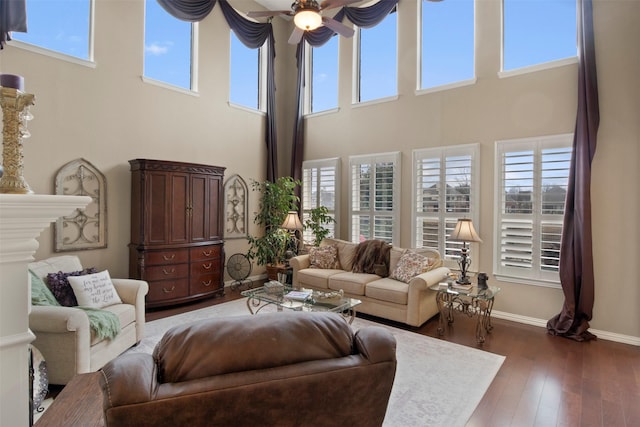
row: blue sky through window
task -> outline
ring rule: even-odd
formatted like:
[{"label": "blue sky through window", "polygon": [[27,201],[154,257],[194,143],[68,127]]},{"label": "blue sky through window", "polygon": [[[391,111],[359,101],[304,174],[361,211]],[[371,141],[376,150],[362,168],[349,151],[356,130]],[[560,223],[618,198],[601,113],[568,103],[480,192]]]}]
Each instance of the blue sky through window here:
[{"label": "blue sky through window", "polygon": [[168,13],[154,0],[146,0],[145,19],[144,64],[144,76],[179,87],[187,89],[191,89],[191,46],[192,24],[175,18]]},{"label": "blue sky through window", "polygon": [[322,47],[312,48],[312,77],[311,100],[311,112],[316,112],[330,110],[338,107],[338,58],[339,36],[334,36],[326,43]]},{"label": "blue sky through window", "polygon": [[89,61],[90,0],[30,0],[26,3],[27,11],[27,33],[17,32],[12,32],[12,38],[47,49]]},{"label": "blue sky through window", "polygon": [[260,62],[259,60],[260,50],[246,47],[231,30],[230,63],[230,102],[239,105],[254,109],[259,109],[259,78]]},{"label": "blue sky through window", "polygon": [[[576,57],[576,0],[504,0],[504,70],[510,70],[555,60]],[[424,38],[435,37],[441,42],[423,41],[426,50],[421,87],[430,87],[472,77],[473,54],[469,53],[473,22],[472,0],[447,0],[443,2],[423,2],[423,13],[433,13],[425,18]],[[14,39],[86,60],[90,60],[90,12],[91,0],[27,0],[28,33],[12,33]],[[191,87],[191,24],[174,18],[161,8],[155,0],[145,0],[146,12],[144,49],[144,76],[186,89]],[[397,14],[394,13],[375,28],[364,30],[361,92],[360,101],[397,95]],[[313,92],[312,112],[336,107],[338,93],[328,87],[337,87],[338,70],[337,53],[338,37],[334,37],[329,43],[313,53],[326,58],[321,60],[322,66],[314,70],[314,82],[322,86]],[[246,65],[240,60],[231,74],[231,87],[241,88],[246,82],[257,83],[258,70],[243,72],[244,68],[256,68],[256,50],[246,57]],[[257,102],[252,88],[248,94],[238,94],[244,101],[231,100],[240,104]],[[451,47],[460,52],[459,57],[452,56],[446,51]],[[459,31],[447,31],[456,27]]]}]

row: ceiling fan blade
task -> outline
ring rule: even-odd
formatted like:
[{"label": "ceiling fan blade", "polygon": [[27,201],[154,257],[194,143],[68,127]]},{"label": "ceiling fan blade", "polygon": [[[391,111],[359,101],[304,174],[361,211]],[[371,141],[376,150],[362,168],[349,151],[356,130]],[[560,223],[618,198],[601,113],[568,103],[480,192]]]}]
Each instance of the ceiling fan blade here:
[{"label": "ceiling fan blade", "polygon": [[291,14],[291,11],[283,10],[279,10],[281,11],[253,11],[247,12],[247,16],[252,17],[268,17],[282,15],[287,15]]},{"label": "ceiling fan blade", "polygon": [[304,30],[301,29],[297,27],[294,27],[294,29],[288,41],[289,44],[298,44],[301,40],[304,33]]},{"label": "ceiling fan blade", "polygon": [[331,18],[323,16],[322,19],[324,25],[332,30],[337,33],[343,36],[348,38],[354,36],[354,30],[351,28]]},{"label": "ceiling fan blade", "polygon": [[363,0],[324,0],[320,5],[320,10],[324,10],[343,6],[350,4],[355,3],[362,1]]}]

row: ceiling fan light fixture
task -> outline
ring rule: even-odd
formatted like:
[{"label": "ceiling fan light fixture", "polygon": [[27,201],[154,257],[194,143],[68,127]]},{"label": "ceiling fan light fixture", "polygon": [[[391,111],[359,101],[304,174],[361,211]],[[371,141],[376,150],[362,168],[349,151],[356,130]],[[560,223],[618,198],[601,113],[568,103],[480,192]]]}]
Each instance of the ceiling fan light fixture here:
[{"label": "ceiling fan light fixture", "polygon": [[297,27],[301,29],[306,31],[310,31],[314,30],[322,25],[322,18],[320,14],[316,11],[312,10],[299,10],[294,17],[294,22]]}]

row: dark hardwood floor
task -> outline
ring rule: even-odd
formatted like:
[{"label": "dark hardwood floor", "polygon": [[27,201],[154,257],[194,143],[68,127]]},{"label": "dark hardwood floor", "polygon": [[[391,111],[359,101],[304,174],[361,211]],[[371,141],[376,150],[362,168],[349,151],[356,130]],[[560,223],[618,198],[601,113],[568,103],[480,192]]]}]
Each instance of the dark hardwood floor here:
[{"label": "dark hardwood floor", "polygon": [[[434,317],[420,328],[414,328],[365,315],[358,316],[422,334],[506,356],[506,360],[467,425],[472,426],[545,426],[623,426],[627,427],[640,426],[640,347],[602,340],[579,343],[563,338],[547,335],[543,328],[492,318],[494,329],[482,346],[475,342],[475,320],[459,315],[441,338],[437,335],[438,318]],[[146,312],[148,321],[241,298],[238,290],[227,290],[225,296],[182,306]]]}]

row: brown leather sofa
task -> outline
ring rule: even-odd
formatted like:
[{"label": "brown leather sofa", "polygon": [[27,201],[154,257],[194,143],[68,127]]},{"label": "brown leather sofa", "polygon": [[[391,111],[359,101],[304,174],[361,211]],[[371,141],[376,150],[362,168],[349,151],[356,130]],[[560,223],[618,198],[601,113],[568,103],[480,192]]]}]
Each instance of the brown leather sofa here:
[{"label": "brown leather sofa", "polygon": [[153,354],[124,354],[102,367],[101,385],[104,396],[104,414],[106,426],[368,426],[381,426],[384,419],[396,369],[396,342],[390,332],[380,327],[365,327],[354,333],[343,317],[334,313],[284,312],[212,319],[174,327],[167,332],[156,347]]}]

